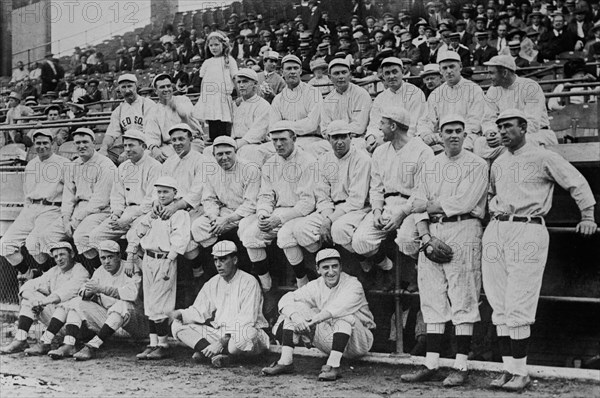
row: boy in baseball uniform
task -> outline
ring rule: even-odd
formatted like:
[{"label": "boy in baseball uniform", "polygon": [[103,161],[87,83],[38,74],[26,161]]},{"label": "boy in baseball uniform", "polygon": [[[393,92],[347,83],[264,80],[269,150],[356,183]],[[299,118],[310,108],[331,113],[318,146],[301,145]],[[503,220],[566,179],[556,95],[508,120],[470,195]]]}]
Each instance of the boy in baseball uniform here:
[{"label": "boy in baseball uniform", "polygon": [[[169,355],[169,347],[167,341],[169,329],[168,313],[175,309],[177,271],[177,257],[184,254],[190,240],[190,229],[191,225],[189,213],[184,210],[177,210],[171,217],[164,219],[157,216],[151,212],[143,216],[136,228],[130,229],[127,235],[128,245],[127,249],[129,266],[128,273],[131,273],[131,264],[139,250],[143,250],[143,261],[142,265],[144,305],[145,313],[149,320],[150,345],[141,353],[137,355],[137,359],[163,359]],[[163,176],[158,178],[154,185],[156,187],[158,202],[163,206],[167,206],[173,202],[177,193],[177,183],[173,177]]]}]

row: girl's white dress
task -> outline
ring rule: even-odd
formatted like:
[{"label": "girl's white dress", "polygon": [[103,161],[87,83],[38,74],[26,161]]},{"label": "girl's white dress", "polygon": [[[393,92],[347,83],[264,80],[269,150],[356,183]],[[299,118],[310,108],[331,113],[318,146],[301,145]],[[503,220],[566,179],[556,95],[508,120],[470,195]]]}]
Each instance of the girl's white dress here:
[{"label": "girl's white dress", "polygon": [[223,56],[208,58],[202,65],[199,73],[202,80],[200,97],[194,107],[194,115],[197,119],[204,120],[217,120],[225,122],[232,122],[233,108],[232,94],[234,87],[233,77],[238,73],[238,67],[236,62],[233,57],[229,56],[229,65],[226,69]]}]

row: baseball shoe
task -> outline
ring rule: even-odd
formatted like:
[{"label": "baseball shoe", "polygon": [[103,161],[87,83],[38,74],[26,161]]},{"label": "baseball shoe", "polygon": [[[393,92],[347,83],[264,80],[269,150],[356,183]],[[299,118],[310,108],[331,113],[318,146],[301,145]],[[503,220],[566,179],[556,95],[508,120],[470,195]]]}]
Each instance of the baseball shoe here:
[{"label": "baseball shoe", "polygon": [[90,345],[85,345],[80,351],[73,355],[74,359],[77,361],[84,361],[92,359],[96,357],[96,354],[97,348],[89,346]]},{"label": "baseball shoe", "polygon": [[495,379],[490,383],[490,387],[493,388],[500,388],[512,379],[513,375],[506,371],[504,371],[500,376]]},{"label": "baseball shoe", "polygon": [[341,377],[340,367],[333,367],[329,365],[323,365],[320,373],[318,376],[318,380],[321,381],[334,381]]},{"label": "baseball shoe", "polygon": [[230,363],[230,356],[225,354],[217,354],[211,358],[211,362],[214,367],[219,368],[228,367]]},{"label": "baseball shoe", "polygon": [[149,354],[158,348],[157,346],[147,346],[145,350],[141,353],[137,354],[136,357],[139,360],[146,360],[148,355]]},{"label": "baseball shoe", "polygon": [[14,339],[11,343],[4,347],[0,348],[0,354],[9,354],[18,353],[23,351],[29,347],[29,345],[26,340],[18,340]]},{"label": "baseball shoe", "polygon": [[524,376],[520,375],[513,375],[510,381],[509,381],[501,387],[503,390],[515,392],[519,392],[525,389],[529,385],[531,381],[528,375]]},{"label": "baseball shoe", "polygon": [[59,360],[64,358],[73,357],[73,356],[76,352],[75,346],[73,345],[63,344],[63,345],[58,348],[59,349],[53,350],[48,352],[48,356],[55,360]]},{"label": "baseball shoe", "polygon": [[295,369],[293,363],[289,365],[282,365],[277,362],[274,362],[268,367],[263,368],[261,371],[261,375],[266,376],[273,376],[283,374],[289,374],[294,373]]},{"label": "baseball shoe", "polygon": [[452,387],[459,386],[463,385],[466,381],[468,376],[468,372],[467,370],[461,371],[463,370],[456,370],[456,369],[451,371],[449,375],[444,379],[443,384],[444,387]]},{"label": "baseball shoe", "polygon": [[146,357],[147,360],[159,360],[164,359],[170,356],[171,355],[171,351],[169,347],[162,346],[158,346],[156,349],[149,353]]},{"label": "baseball shoe", "polygon": [[425,366],[421,366],[420,370],[410,373],[401,375],[401,381],[410,383],[414,382],[420,382],[429,381],[433,379],[438,373],[438,369],[430,369]]},{"label": "baseball shoe", "polygon": [[24,352],[26,356],[40,356],[47,355],[51,349],[51,344],[46,344],[38,343],[26,349],[25,348]]}]

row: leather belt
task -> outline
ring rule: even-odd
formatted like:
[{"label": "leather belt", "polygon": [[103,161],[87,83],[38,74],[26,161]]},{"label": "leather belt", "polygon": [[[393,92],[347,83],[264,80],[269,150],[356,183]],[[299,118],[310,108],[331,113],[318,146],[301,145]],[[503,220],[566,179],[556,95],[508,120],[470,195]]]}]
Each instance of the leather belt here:
[{"label": "leather belt", "polygon": [[550,129],[549,126],[544,126],[540,127],[540,130],[549,130]]},{"label": "leather belt", "polygon": [[32,199],[30,200],[32,204],[40,204],[48,206],[61,206],[62,204],[62,202],[51,202],[45,199]]},{"label": "leather belt", "polygon": [[333,202],[334,206],[337,206],[338,205],[346,202],[346,200],[337,200],[339,201],[335,201]]},{"label": "leather belt", "polygon": [[456,215],[448,217],[441,215],[433,215],[429,216],[429,221],[432,223],[437,223],[456,222],[476,218],[470,214],[462,214],[460,215]]},{"label": "leather belt", "polygon": [[540,216],[532,216],[534,217],[528,216],[506,215],[493,215],[492,220],[504,221],[513,222],[518,222],[531,223],[536,224],[545,225],[544,218]]},{"label": "leather belt", "polygon": [[384,199],[388,198],[389,197],[399,196],[405,199],[409,199],[410,197],[410,196],[402,194],[399,192],[392,192],[388,193],[384,193]]},{"label": "leather belt", "polygon": [[168,254],[169,253],[163,252],[157,252],[149,250],[147,250],[146,249],[145,254],[152,258],[159,259],[163,259],[167,258]]}]

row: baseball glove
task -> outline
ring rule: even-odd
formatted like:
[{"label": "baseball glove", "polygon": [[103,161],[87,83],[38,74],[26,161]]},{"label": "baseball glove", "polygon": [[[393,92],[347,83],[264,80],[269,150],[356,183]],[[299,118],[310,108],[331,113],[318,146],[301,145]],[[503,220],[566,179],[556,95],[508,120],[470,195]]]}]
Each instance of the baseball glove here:
[{"label": "baseball glove", "polygon": [[442,264],[447,263],[451,261],[453,256],[453,251],[451,247],[439,239],[432,236],[430,240],[424,245],[420,249],[420,251],[423,251],[426,257],[433,262]]}]

